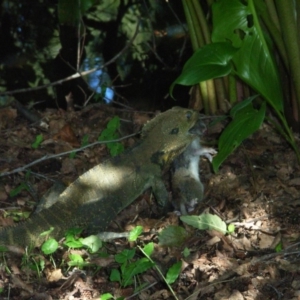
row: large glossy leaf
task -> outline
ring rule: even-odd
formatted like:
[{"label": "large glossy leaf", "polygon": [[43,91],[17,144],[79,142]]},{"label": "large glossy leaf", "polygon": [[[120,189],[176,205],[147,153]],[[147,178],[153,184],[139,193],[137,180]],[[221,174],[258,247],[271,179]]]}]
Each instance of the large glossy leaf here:
[{"label": "large glossy leaf", "polygon": [[257,91],[279,112],[283,112],[283,102],[281,86],[277,69],[262,32],[252,0],[248,0],[247,5],[243,4],[246,1],[232,0],[221,0],[213,4],[213,24],[214,28],[212,36],[213,42],[231,41],[234,47],[240,47],[238,51],[233,55],[234,69],[235,73],[250,86]]},{"label": "large glossy leaf", "polygon": [[232,71],[232,67],[231,60],[237,49],[233,47],[227,42],[222,42],[218,43],[210,44],[204,46],[196,51],[192,56],[186,63],[183,68],[181,75],[174,81],[171,87],[171,92],[176,84],[187,85],[193,85],[206,80],[219,77],[226,76]]},{"label": "large glossy leaf", "polygon": [[265,116],[266,106],[266,102],[263,102],[259,110],[253,108],[252,100],[257,96],[250,98],[244,101],[248,104],[247,105],[243,102],[238,103],[234,108],[233,119],[226,128],[225,128],[220,137],[218,143],[219,152],[214,158],[212,163],[214,171],[217,172],[220,165],[242,142],[244,140],[260,128]]}]

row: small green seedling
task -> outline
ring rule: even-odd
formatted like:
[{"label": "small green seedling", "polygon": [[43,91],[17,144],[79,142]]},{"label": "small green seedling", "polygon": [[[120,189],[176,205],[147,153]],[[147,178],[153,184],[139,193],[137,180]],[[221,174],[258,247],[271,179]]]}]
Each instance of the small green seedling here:
[{"label": "small green seedling", "polygon": [[234,233],[235,229],[235,228],[234,224],[229,224],[227,228],[227,232],[230,234]]},{"label": "small green seedling", "polygon": [[40,134],[36,136],[34,143],[31,144],[33,145],[31,145],[33,149],[37,149],[39,147],[43,140],[43,136],[44,135]]},{"label": "small green seedling", "polygon": [[141,226],[137,226],[133,228],[130,232],[130,234],[128,238],[128,241],[133,242],[131,241],[136,241],[139,236],[143,233],[143,227]]},{"label": "small green seedling", "polygon": [[58,248],[59,244],[58,243],[54,238],[51,238],[49,239],[43,243],[42,247],[41,248],[42,252],[47,255],[53,254]]},{"label": "small green seedling", "polygon": [[[98,139],[98,141],[108,141],[116,139],[120,138],[119,137],[118,130],[120,127],[120,118],[116,116],[110,120],[107,125],[106,129],[103,130]],[[111,156],[115,156],[123,152],[124,150],[124,145],[118,142],[112,142],[106,144],[108,149],[109,149]]]},{"label": "small green seedling", "polygon": [[135,261],[131,261],[135,255],[136,251],[135,249],[125,249],[119,254],[115,255],[115,261],[120,264],[120,269],[113,269],[110,276],[110,280],[119,282],[122,287],[126,287],[132,284],[134,276],[142,273],[146,271],[154,266],[153,262],[149,261],[149,259],[144,257]]}]

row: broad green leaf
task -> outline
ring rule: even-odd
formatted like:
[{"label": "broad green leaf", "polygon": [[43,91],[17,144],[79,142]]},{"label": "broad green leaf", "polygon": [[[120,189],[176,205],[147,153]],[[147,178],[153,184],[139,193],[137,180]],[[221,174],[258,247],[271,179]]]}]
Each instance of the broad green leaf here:
[{"label": "broad green leaf", "polygon": [[212,164],[214,172],[217,172],[219,167],[222,163],[242,142],[244,140],[252,134],[259,129],[264,119],[266,110],[266,102],[263,102],[259,110],[254,109],[252,103],[249,101],[248,105],[235,112],[235,117],[224,130],[221,135],[218,142],[218,146],[219,152],[214,158]]},{"label": "broad green leaf", "polygon": [[146,271],[154,266],[154,263],[149,260],[149,259],[145,257],[138,260],[134,263],[133,262],[134,267],[132,272],[131,273],[132,276],[134,276],[138,274],[142,273]]},{"label": "broad green leaf", "polygon": [[231,46],[230,43],[224,42],[219,43],[208,44],[201,48],[197,50],[187,62],[183,68],[181,75],[174,81],[170,89],[172,93],[175,84],[188,85],[193,85],[206,80],[213,78],[221,77],[227,75],[232,71],[232,67],[231,60],[237,49]]},{"label": "broad green leaf", "polygon": [[253,2],[253,0],[248,0],[248,4],[244,4],[245,2],[237,0],[221,0],[214,3],[212,7],[213,13],[213,30],[212,39],[214,43],[231,41],[234,47],[239,47],[239,49],[234,55],[232,59],[235,67],[234,72],[244,81],[263,96],[268,102],[272,106],[279,112],[283,112],[283,102],[281,85],[277,69],[272,55],[266,42],[264,35],[260,26]]},{"label": "broad green leaf", "polygon": [[45,242],[43,244],[41,248],[42,252],[47,255],[54,253],[58,248],[58,243],[55,239],[51,238],[52,239],[49,239]]},{"label": "broad green leaf", "polygon": [[113,295],[109,293],[106,293],[100,296],[100,300],[107,300],[114,299]]},{"label": "broad green leaf", "polygon": [[110,281],[116,281],[121,283],[121,277],[120,272],[116,269],[112,269],[110,276]]},{"label": "broad green leaf", "polygon": [[79,248],[83,247],[83,245],[81,241],[75,236],[79,234],[82,232],[82,229],[78,228],[72,228],[67,231],[65,237],[66,235],[66,241],[65,239],[64,245],[65,245],[71,248]]},{"label": "broad green leaf", "polygon": [[79,264],[84,262],[84,260],[81,255],[77,254],[71,254],[70,253],[69,258],[73,263]]},{"label": "broad green leaf", "polygon": [[171,225],[170,225],[159,233],[158,240],[159,238],[159,244],[162,246],[178,246],[182,245],[187,238],[188,236],[188,234],[185,229],[179,226]]},{"label": "broad green leaf", "polygon": [[124,263],[128,260],[132,259],[134,257],[135,253],[135,249],[125,249],[120,253],[115,255],[115,258],[116,262],[120,263],[120,264]]},{"label": "broad green leaf", "polygon": [[250,103],[252,103],[252,101],[259,95],[255,95],[253,96],[248,98],[240,102],[233,106],[231,110],[230,111],[230,115],[233,119],[234,118],[236,114],[246,107],[249,107]]},{"label": "broad green leaf", "polygon": [[171,284],[175,282],[179,275],[181,270],[182,263],[183,262],[179,261],[173,265],[168,271],[166,275],[166,282],[169,284]]},{"label": "broad green leaf", "polygon": [[126,265],[122,265],[121,268],[123,281],[122,286],[125,287],[129,285],[133,282],[133,277],[138,274],[142,273],[153,267],[155,265],[147,258],[142,258],[134,262],[129,264],[125,266]]},{"label": "broad green leaf", "polygon": [[154,250],[154,244],[155,243],[151,242],[147,244],[146,244],[144,248],[143,249],[144,252],[150,257]]},{"label": "broad green leaf", "polygon": [[91,251],[92,252],[97,252],[102,246],[102,242],[98,236],[94,235],[91,235],[85,238],[80,239],[80,242],[84,245],[88,247]]},{"label": "broad green leaf", "polygon": [[224,234],[226,233],[226,224],[221,218],[216,215],[208,214],[204,213],[199,216],[181,216],[180,219],[184,222],[191,226],[192,226],[201,230],[215,230],[220,232]]},{"label": "broad green leaf", "polygon": [[141,226],[137,226],[131,230],[130,233],[128,240],[131,241],[136,241],[136,240],[143,231],[143,227]]}]

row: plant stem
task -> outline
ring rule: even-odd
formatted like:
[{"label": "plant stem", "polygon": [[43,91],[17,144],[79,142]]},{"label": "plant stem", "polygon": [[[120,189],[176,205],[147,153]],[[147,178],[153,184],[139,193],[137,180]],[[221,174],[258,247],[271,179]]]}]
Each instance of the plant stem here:
[{"label": "plant stem", "polygon": [[207,21],[204,14],[201,6],[198,0],[192,0],[192,4],[195,12],[197,16],[198,21],[200,25],[200,29],[204,38],[205,45],[211,43],[211,33],[208,27]]},{"label": "plant stem", "polygon": [[146,258],[154,264],[154,266],[163,279],[167,285],[169,289],[173,295],[176,300],[178,300],[178,299],[174,291],[170,285],[167,281],[165,277],[162,273],[160,269],[155,263],[139,245],[138,247],[139,249],[143,254]]},{"label": "plant stem", "polygon": [[[270,13],[271,12],[266,10],[261,13],[261,17],[266,26],[270,33],[277,47],[282,59],[285,66],[287,70],[289,70],[289,66],[288,62],[287,55],[282,37],[280,31],[274,22],[275,16],[271,17]],[[272,14],[276,14],[276,18],[278,19],[277,15],[275,10],[275,12],[272,12]],[[258,0],[261,1],[263,0]]]},{"label": "plant stem", "polygon": [[229,78],[228,85],[228,91],[229,99],[230,104],[233,104],[238,101],[237,96],[237,83],[236,78],[232,75],[228,75],[228,80]]},{"label": "plant stem", "polygon": [[[297,104],[297,107],[293,108],[298,110],[298,115],[300,115],[300,56],[297,38],[298,38],[299,33],[297,32],[297,28],[295,16],[295,8],[294,1],[287,1],[275,0],[276,5],[282,29],[283,38],[285,42],[289,63],[290,67],[291,75],[295,90],[296,94]],[[300,120],[296,120],[297,122]]]}]

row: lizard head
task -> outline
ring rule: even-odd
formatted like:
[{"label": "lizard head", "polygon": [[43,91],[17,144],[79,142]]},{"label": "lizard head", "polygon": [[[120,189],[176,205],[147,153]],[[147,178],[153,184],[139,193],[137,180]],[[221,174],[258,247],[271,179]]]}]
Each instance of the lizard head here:
[{"label": "lizard head", "polygon": [[161,166],[169,165],[178,155],[182,153],[191,142],[200,135],[200,128],[203,128],[203,123],[200,121],[198,112],[191,109],[187,109],[179,107],[175,107],[160,114],[144,125],[142,131],[142,135],[144,139],[145,146],[148,147],[148,151],[153,151],[152,158],[153,163],[159,164]]}]

